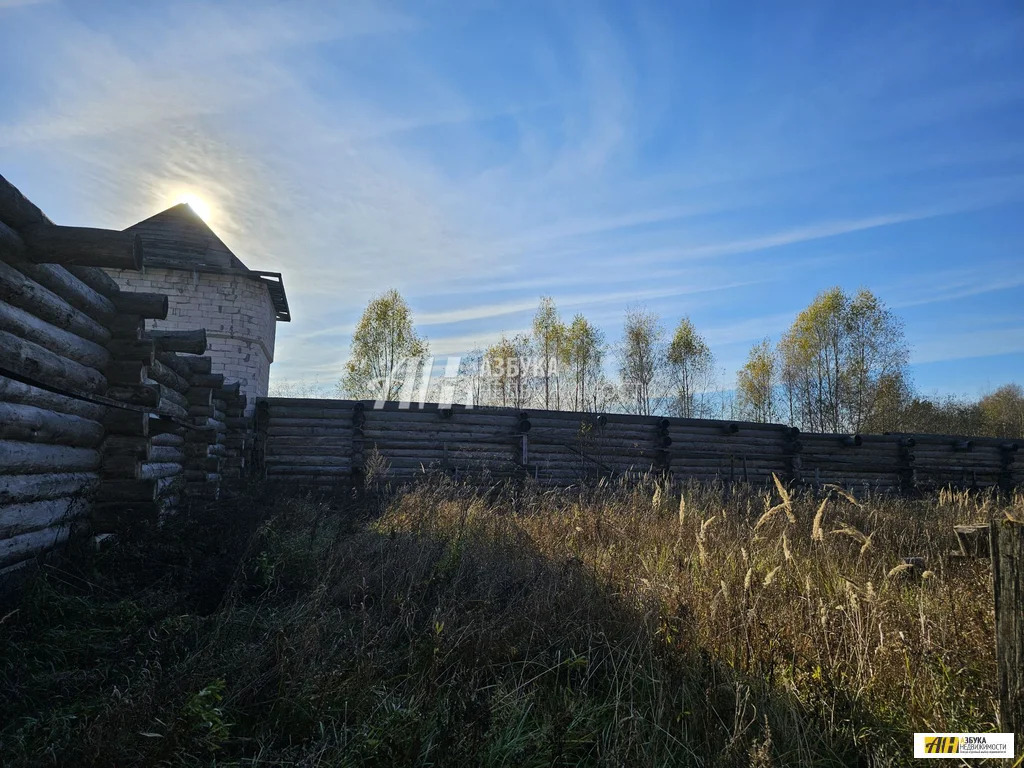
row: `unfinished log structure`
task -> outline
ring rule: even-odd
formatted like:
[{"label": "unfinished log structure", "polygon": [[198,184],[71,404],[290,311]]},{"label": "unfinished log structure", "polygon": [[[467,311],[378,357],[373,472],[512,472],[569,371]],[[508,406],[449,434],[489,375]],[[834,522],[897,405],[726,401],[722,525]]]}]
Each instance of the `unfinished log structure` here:
[{"label": "unfinished log structure", "polygon": [[442,472],[458,477],[480,476],[493,479],[530,477],[547,484],[564,485],[610,477],[656,472],[680,479],[768,484],[772,475],[796,485],[836,484],[857,490],[908,492],[946,486],[1009,489],[1024,483],[1024,464],[1015,462],[1017,445],[1007,440],[929,435],[850,435],[808,434],[783,424],[773,424],[496,408],[387,403],[380,409],[371,401],[265,398],[257,401],[256,420],[259,471],[268,479],[312,484],[357,483],[371,465],[398,480],[429,472]]},{"label": "unfinished log structure", "polygon": [[103,535],[137,521],[154,520],[186,497],[217,497],[223,476],[241,475],[248,422],[243,418],[246,402],[237,382],[226,384],[222,375],[211,374],[205,331],[145,331],[145,320],[167,317],[167,295],[123,292],[103,269],[138,270],[143,262],[143,246],[135,233],[55,225],[7,181],[0,176],[0,583],[9,583],[11,577],[77,535]]},{"label": "unfinished log structure", "polygon": [[269,369],[274,357],[276,323],[291,320],[281,273],[250,270],[187,204],[181,203],[132,226],[125,231],[139,236],[143,249],[141,270],[108,267],[106,271],[123,290],[154,292],[169,295],[169,311],[159,318],[146,318],[147,328],[154,330],[185,330],[205,328],[208,341],[207,354],[213,361],[213,371],[239,383],[251,406],[257,397],[268,395]]}]

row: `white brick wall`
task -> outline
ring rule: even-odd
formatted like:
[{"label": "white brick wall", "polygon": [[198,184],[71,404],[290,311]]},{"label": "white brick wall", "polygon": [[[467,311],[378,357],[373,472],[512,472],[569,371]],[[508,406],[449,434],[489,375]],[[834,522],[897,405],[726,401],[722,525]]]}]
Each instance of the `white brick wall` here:
[{"label": "white brick wall", "polygon": [[207,329],[208,355],[212,358],[214,373],[223,373],[228,382],[240,381],[242,390],[248,397],[248,413],[252,410],[256,398],[268,395],[269,368],[273,360],[276,326],[275,314],[267,286],[258,280],[232,275],[224,275],[157,268],[145,268],[140,272],[121,270],[107,270],[124,291],[165,293],[169,298],[168,319],[161,321],[147,321],[147,326],[156,329],[179,330]]}]

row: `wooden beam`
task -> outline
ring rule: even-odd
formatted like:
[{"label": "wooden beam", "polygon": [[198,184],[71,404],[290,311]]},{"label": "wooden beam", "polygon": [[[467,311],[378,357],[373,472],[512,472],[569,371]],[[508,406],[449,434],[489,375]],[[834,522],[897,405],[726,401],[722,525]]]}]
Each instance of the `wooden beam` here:
[{"label": "wooden beam", "polygon": [[1024,728],[1024,569],[1024,524],[1006,519],[991,522],[990,541],[995,611],[996,654],[999,701],[999,724],[1002,731],[1020,734]]},{"label": "wooden beam", "polygon": [[149,368],[148,374],[151,379],[177,392],[182,393],[189,389],[189,382],[183,378],[174,370],[157,359]]},{"label": "wooden beam", "polygon": [[8,303],[81,337],[101,345],[107,344],[111,336],[109,330],[86,313],[72,306],[68,301],[0,259],[0,298]]},{"label": "wooden beam", "polygon": [[100,458],[99,451],[89,448],[51,445],[18,441],[0,440],[0,474],[19,474],[91,472],[99,468]]},{"label": "wooden beam", "polygon": [[48,473],[46,474],[0,475],[0,506],[12,503],[66,497],[86,493],[98,483],[98,476],[94,473]]},{"label": "wooden beam", "polygon": [[118,312],[137,315],[147,319],[166,319],[168,311],[169,301],[167,295],[155,293],[129,292],[122,292],[113,298],[113,302]]},{"label": "wooden beam", "polygon": [[116,316],[116,309],[110,299],[94,290],[61,265],[53,264],[38,264],[26,259],[11,261],[11,266],[40,285],[46,288],[77,309],[83,312],[99,323],[106,325]]},{"label": "wooden beam", "polygon": [[98,371],[57,354],[39,345],[16,336],[6,331],[0,331],[0,368],[36,380],[47,382],[60,382],[62,386],[78,389],[90,393],[102,393],[106,388],[106,380]]},{"label": "wooden beam", "polygon": [[192,374],[210,374],[212,369],[212,359],[208,357],[186,357],[180,359],[188,366]]},{"label": "wooden beam", "polygon": [[71,526],[67,525],[59,525],[54,527],[42,529],[0,540],[0,568],[34,557],[64,544],[70,536]]},{"label": "wooden beam", "polygon": [[57,354],[101,371],[108,363],[111,356],[107,349],[96,343],[74,334],[6,301],[0,300],[0,329],[37,344]]},{"label": "wooden beam", "polygon": [[207,340],[205,328],[191,331],[149,330],[144,332],[144,338],[152,340],[158,352],[174,352],[201,355],[205,353],[207,348]]},{"label": "wooden beam", "polygon": [[50,223],[49,219],[43,214],[41,210],[27,199],[17,188],[0,174],[0,221],[16,229],[42,223]]},{"label": "wooden beam", "polygon": [[107,348],[113,358],[120,361],[139,361],[148,366],[152,366],[155,360],[155,347],[151,341],[124,339],[115,339],[108,344]]},{"label": "wooden beam", "polygon": [[85,266],[141,271],[143,251],[141,237],[135,233],[93,228],[40,224],[21,229],[20,233],[25,244],[27,258],[36,263]]},{"label": "wooden beam", "polygon": [[55,393],[0,375],[0,400],[10,403],[16,403],[35,406],[62,413],[70,414],[97,421],[101,420],[106,408],[102,405]]},{"label": "wooden beam", "polygon": [[224,374],[193,374],[190,379],[191,385],[197,387],[208,387],[214,389],[221,389],[224,385]]},{"label": "wooden beam", "polygon": [[97,422],[32,406],[0,402],[0,439],[84,447],[93,447],[102,442],[104,434],[103,425]]},{"label": "wooden beam", "polygon": [[120,288],[116,281],[100,268],[69,265],[65,269],[98,293],[113,301],[120,292]]}]

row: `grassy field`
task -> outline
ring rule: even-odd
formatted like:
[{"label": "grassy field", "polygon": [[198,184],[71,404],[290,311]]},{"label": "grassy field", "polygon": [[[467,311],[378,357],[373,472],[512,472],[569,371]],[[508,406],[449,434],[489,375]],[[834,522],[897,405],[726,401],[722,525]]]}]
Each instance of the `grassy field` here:
[{"label": "grassy field", "polygon": [[[47,570],[0,626],[0,736],[5,765],[344,765],[871,766],[910,764],[913,731],[992,730],[995,721],[993,627],[988,562],[953,558],[952,524],[985,521],[1008,511],[989,499],[950,494],[924,501],[788,495],[784,489],[663,488],[653,482],[554,493],[531,488],[480,493],[466,487],[430,485],[361,503],[282,498],[196,513],[168,524],[160,536],[141,531],[89,559]],[[924,570],[901,565],[907,555],[924,558]],[[1020,517],[1024,499],[1009,505]]]}]

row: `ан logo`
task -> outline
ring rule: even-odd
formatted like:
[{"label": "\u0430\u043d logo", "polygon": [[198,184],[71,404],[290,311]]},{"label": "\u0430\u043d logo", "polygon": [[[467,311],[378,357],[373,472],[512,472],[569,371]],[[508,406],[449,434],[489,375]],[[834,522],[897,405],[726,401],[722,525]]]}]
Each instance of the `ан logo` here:
[{"label": "\u0430\u043d logo", "polygon": [[929,754],[941,754],[959,753],[960,738],[948,736],[931,736],[924,739],[925,752]]},{"label": "\u0430\u043d logo", "polygon": [[966,758],[986,758],[990,757],[1009,758],[1014,757],[1014,735],[1009,733],[914,733],[914,758],[942,758],[962,760]]}]

